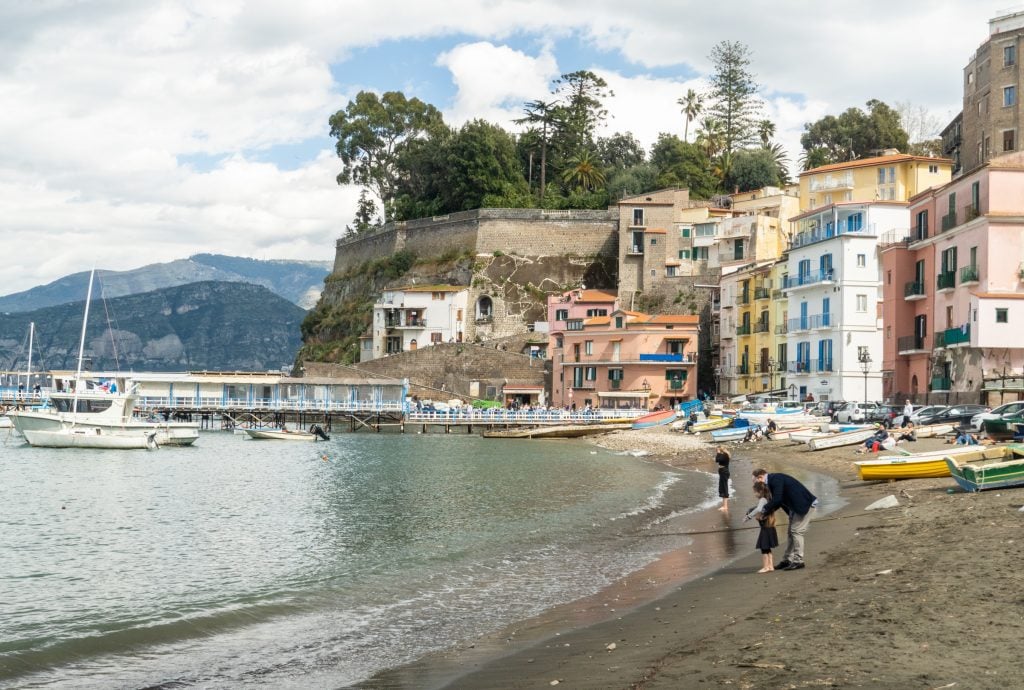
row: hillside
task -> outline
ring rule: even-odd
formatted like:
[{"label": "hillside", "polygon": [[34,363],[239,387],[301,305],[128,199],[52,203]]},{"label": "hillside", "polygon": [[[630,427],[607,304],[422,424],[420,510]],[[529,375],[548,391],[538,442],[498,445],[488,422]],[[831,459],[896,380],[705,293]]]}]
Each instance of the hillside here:
[{"label": "hillside", "polygon": [[[86,354],[93,370],[137,370],[160,371],[209,370],[268,370],[291,366],[300,344],[300,327],[305,311],[263,287],[251,284],[206,281],[105,300],[93,297],[86,339]],[[36,322],[33,369],[76,369],[84,303],[78,302],[0,316],[0,369],[19,370],[26,366],[28,322]]]},{"label": "hillside", "polygon": [[[102,287],[102,294],[108,299],[203,281],[244,282],[263,286],[280,296],[305,309],[311,308],[316,302],[323,288],[323,281],[331,269],[331,262],[271,261],[210,254],[197,254],[189,258],[165,263],[151,264],[127,271],[96,270],[97,280]],[[29,290],[0,297],[0,312],[22,312],[85,300],[87,289],[89,272],[80,272],[63,277],[46,285],[38,286]]]}]

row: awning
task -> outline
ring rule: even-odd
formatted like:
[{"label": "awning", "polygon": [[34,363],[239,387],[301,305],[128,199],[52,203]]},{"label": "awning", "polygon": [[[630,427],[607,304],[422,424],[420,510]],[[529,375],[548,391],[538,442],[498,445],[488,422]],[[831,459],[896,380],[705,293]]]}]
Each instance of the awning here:
[{"label": "awning", "polygon": [[543,386],[521,386],[513,387],[505,386],[502,391],[506,394],[536,394],[543,391]]},{"label": "awning", "polygon": [[646,391],[607,391],[609,392],[598,391],[597,393],[599,397],[610,398],[647,398],[651,396],[651,393]]}]

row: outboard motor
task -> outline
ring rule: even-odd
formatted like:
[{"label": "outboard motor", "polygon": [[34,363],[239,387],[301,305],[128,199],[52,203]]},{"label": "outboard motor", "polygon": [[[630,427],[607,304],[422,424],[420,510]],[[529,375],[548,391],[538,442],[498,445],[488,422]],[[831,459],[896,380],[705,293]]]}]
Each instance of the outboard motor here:
[{"label": "outboard motor", "polygon": [[330,439],[329,435],[325,432],[323,428],[317,424],[312,424],[309,429],[309,433],[313,434],[319,439],[325,441],[331,440]]}]

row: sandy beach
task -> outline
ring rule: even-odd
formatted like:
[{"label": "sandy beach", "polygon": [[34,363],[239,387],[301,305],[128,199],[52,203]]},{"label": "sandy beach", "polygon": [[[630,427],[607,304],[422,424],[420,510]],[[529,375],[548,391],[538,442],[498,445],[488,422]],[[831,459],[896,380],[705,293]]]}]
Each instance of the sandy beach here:
[{"label": "sandy beach", "polygon": [[[730,686],[746,688],[864,687],[869,688],[999,688],[1015,686],[1024,675],[1024,657],[1014,648],[1021,636],[1024,610],[1018,555],[1024,491],[1004,490],[967,495],[948,478],[865,483],[856,478],[854,447],[814,452],[784,441],[731,445],[736,493],[727,523],[737,527],[748,504],[750,467],[822,473],[837,479],[844,507],[814,521],[807,537],[807,568],[759,575],[754,530],[739,531],[736,538],[750,542],[749,554],[690,581],[678,582],[687,554],[674,553],[596,597],[587,598],[484,640],[381,674],[361,687],[535,688],[557,686],[576,688],[680,688]],[[615,432],[594,441],[612,449],[645,449],[667,464],[711,470],[712,447],[688,435],[660,430]],[[866,505],[893,494],[900,507],[865,513]],[[941,439],[925,439],[909,447],[916,452],[944,447]]]}]

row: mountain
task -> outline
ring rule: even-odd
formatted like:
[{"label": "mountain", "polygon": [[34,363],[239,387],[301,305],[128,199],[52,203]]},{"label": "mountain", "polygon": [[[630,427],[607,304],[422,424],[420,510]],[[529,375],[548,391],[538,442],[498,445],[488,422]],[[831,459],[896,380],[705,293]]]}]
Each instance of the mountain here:
[{"label": "mountain", "polygon": [[[261,285],[306,310],[314,306],[323,288],[325,277],[331,272],[331,262],[309,262],[253,259],[210,254],[197,254],[189,258],[165,263],[152,264],[128,271],[96,270],[97,283],[102,289],[102,295],[108,299],[196,282],[209,281],[241,282]],[[89,271],[69,275],[48,284],[5,296],[0,296],[0,312],[23,312],[86,299]]]},{"label": "mountain", "polygon": [[[93,297],[86,336],[85,356],[91,360],[91,370],[130,370],[163,371],[214,370],[262,371],[291,366],[300,344],[300,326],[306,311],[261,286],[236,282],[206,281],[110,299]],[[0,315],[0,369],[23,370],[26,365],[29,322],[36,322],[32,369],[76,369],[85,301],[23,312]]]}]

